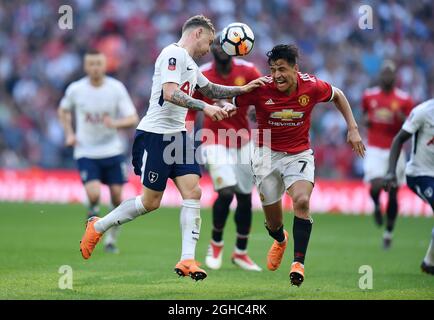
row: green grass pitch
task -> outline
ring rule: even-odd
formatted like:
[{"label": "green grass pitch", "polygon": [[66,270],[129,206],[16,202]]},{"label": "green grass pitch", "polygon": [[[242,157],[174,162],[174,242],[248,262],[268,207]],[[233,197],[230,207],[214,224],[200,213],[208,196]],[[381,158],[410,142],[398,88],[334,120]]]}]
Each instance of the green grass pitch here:
[{"label": "green grass pitch", "polygon": [[[274,272],[266,271],[255,273],[240,270],[229,261],[235,238],[233,215],[229,218],[224,238],[226,244],[222,269],[218,271],[209,270],[207,279],[197,283],[189,278],[178,278],[173,269],[180,256],[180,242],[179,209],[162,209],[140,218],[122,227],[119,243],[121,253],[117,255],[105,254],[100,244],[89,261],[83,261],[79,251],[79,242],[84,229],[84,208],[80,205],[4,204],[0,204],[0,299],[234,299],[413,299],[434,299],[434,277],[421,273],[419,266],[427,248],[433,223],[430,218],[399,218],[397,225],[393,248],[386,252],[381,249],[381,230],[374,226],[371,216],[314,215],[315,220],[306,263],[306,280],[300,288],[290,287],[288,274],[292,255],[292,244],[289,245],[280,269]],[[263,214],[255,211],[252,232],[249,242],[249,251],[252,258],[265,269],[266,253],[272,242],[263,226]],[[202,231],[197,250],[197,259],[203,263],[210,235],[211,210],[202,210]],[[57,286],[61,275],[58,271],[61,265],[70,265],[73,271],[73,290],[62,290]],[[363,290],[359,289],[359,268],[364,264],[373,268],[373,290]],[[286,228],[290,231],[292,227],[292,215],[285,214]]]}]

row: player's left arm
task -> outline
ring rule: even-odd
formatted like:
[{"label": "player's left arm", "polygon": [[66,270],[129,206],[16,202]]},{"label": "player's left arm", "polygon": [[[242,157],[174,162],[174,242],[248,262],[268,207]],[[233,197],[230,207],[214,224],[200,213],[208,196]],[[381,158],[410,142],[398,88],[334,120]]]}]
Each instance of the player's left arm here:
[{"label": "player's left arm", "polygon": [[364,145],[359,132],[357,124],[355,120],[349,103],[344,93],[338,88],[332,87],[333,92],[333,96],[331,101],[333,101],[336,107],[342,114],[347,124],[348,131],[347,138],[347,142],[351,144],[353,151],[355,151],[358,156],[364,157],[366,149],[365,145]]},{"label": "player's left arm", "polygon": [[265,77],[260,77],[251,81],[245,85],[241,86],[226,86],[213,83],[209,81],[205,86],[198,88],[199,92],[200,92],[205,96],[212,99],[219,99],[230,98],[250,92],[259,87],[269,82],[269,78]]}]

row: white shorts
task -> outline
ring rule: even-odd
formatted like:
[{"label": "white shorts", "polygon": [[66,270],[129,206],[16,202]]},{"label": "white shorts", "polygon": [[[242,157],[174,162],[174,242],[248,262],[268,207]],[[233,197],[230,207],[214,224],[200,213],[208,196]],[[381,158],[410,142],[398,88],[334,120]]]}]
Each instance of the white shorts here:
[{"label": "white shorts", "polygon": [[302,152],[298,154],[288,154],[284,152],[279,152],[273,151],[267,147],[255,147],[252,159],[252,169],[262,204],[263,205],[269,205],[280,201],[284,193],[294,182],[303,180],[314,183],[314,174],[315,168],[313,152],[311,149]]},{"label": "white shorts", "polygon": [[[383,178],[386,174],[388,169],[389,157],[390,150],[371,146],[367,146],[366,154],[363,165],[364,169],[364,181],[368,183],[372,180],[378,178]],[[405,184],[405,154],[402,149],[398,160],[396,172],[397,176],[398,184],[401,185]]]},{"label": "white shorts", "polygon": [[251,169],[250,163],[253,146],[250,142],[239,148],[229,148],[223,145],[216,144],[214,145],[204,145],[202,148],[202,156],[213,182],[214,188],[217,191],[227,187],[235,187],[235,192],[243,194],[248,194],[252,192],[253,186],[253,175]]}]

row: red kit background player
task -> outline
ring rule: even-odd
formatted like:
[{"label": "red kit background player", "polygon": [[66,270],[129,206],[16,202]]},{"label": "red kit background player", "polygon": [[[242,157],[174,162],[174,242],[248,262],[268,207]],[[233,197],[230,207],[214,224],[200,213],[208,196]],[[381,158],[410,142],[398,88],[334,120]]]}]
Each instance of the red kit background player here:
[{"label": "red kit background player", "polygon": [[[364,121],[367,128],[368,143],[366,157],[364,163],[365,182],[370,183],[370,194],[374,204],[374,216],[377,226],[383,226],[383,217],[380,205],[379,198],[384,182],[383,178],[387,172],[388,162],[390,150],[394,136],[400,131],[403,123],[412,110],[414,103],[408,94],[395,87],[396,73],[396,68],[394,63],[389,60],[385,60],[381,69],[379,79],[379,86],[367,89],[362,98],[362,107],[364,114]],[[398,203],[397,198],[398,186],[388,189],[388,202],[386,210],[386,227],[383,236],[383,247],[386,249],[390,248],[392,239],[392,234],[398,212]],[[401,152],[397,166],[397,174],[399,185],[405,184],[405,155],[403,150]]]}]

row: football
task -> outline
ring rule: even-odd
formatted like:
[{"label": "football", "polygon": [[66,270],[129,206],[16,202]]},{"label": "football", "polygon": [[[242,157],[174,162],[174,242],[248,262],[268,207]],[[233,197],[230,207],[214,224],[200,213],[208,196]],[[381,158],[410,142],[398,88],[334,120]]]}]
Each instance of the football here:
[{"label": "football", "polygon": [[231,56],[244,56],[250,53],[253,47],[254,43],[254,33],[248,25],[239,22],[235,22],[230,24],[224,28],[221,34],[220,43],[222,48],[225,53]]}]

